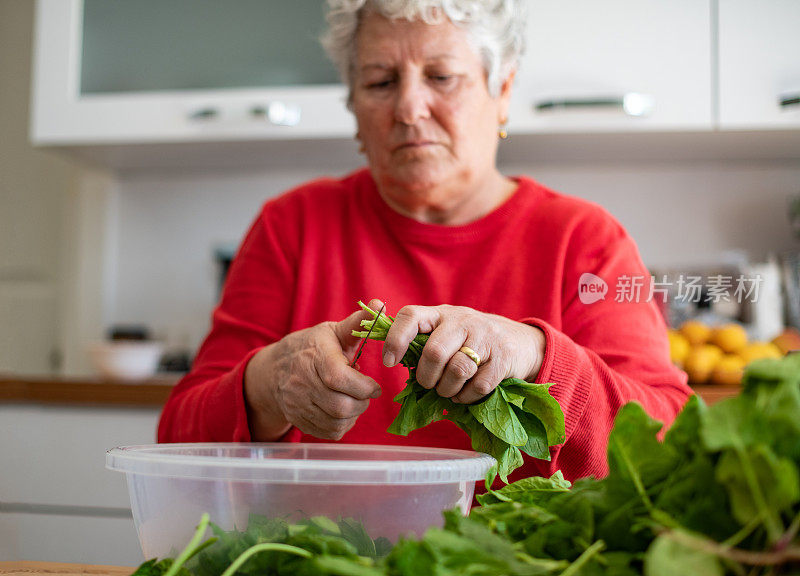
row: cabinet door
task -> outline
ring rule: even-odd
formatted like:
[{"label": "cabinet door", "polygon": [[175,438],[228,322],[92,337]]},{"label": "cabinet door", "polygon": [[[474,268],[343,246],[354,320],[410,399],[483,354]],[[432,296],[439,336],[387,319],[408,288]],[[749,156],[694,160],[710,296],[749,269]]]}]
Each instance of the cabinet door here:
[{"label": "cabinet door", "polygon": [[[70,516],[36,513],[5,513],[0,510],[0,561],[27,561],[92,564],[135,567],[144,561],[133,518],[111,518],[74,515]],[[32,576],[38,572],[31,571],[28,576]],[[92,573],[101,574],[100,570]]]},{"label": "cabinet door", "polygon": [[796,0],[719,0],[719,68],[720,124],[723,129],[785,128],[797,129],[800,125],[800,3]]},{"label": "cabinet door", "polygon": [[531,0],[529,4],[527,46],[517,77],[509,124],[512,130],[527,132],[584,132],[711,129],[711,13],[709,0],[612,0],[604,2],[593,0]]},{"label": "cabinet door", "polygon": [[354,134],[354,122],[345,106],[345,93],[332,64],[327,62],[316,38],[323,26],[323,4],[318,0],[296,0],[287,4],[257,0],[143,0],[132,3],[101,0],[38,0],[34,65],[34,89],[31,136],[35,144],[80,144],[243,140],[345,136]]},{"label": "cabinet door", "polygon": [[0,405],[0,460],[3,464],[3,472],[0,476],[0,502],[59,508],[85,509],[85,515],[96,515],[98,508],[115,511],[130,509],[130,504],[124,474],[105,469],[105,452],[116,446],[134,444],[148,444],[154,441],[159,413],[157,409],[60,407]]}]

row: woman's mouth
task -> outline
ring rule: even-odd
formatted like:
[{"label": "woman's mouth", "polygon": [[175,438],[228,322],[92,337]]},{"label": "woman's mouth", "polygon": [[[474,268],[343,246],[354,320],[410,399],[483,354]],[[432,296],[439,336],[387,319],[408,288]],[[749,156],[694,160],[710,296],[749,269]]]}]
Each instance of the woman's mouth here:
[{"label": "woman's mouth", "polygon": [[403,143],[396,148],[396,151],[400,150],[409,149],[418,149],[433,145],[436,143],[432,141],[422,140],[416,141],[411,141]]}]

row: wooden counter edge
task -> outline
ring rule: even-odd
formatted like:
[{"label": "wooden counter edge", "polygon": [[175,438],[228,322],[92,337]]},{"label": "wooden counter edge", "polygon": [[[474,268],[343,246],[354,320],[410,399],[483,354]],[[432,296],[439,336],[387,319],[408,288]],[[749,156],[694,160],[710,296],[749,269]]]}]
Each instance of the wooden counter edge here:
[{"label": "wooden counter edge", "polygon": [[29,404],[44,405],[146,407],[163,406],[179,376],[171,376],[135,383],[122,383],[88,379],[30,378],[0,376],[0,404]]},{"label": "wooden counter edge", "polygon": [[51,562],[29,561],[0,561],[0,575],[29,576],[49,575],[70,576],[90,575],[95,576],[128,576],[135,571],[136,567],[128,567],[101,565],[78,564]]},{"label": "wooden counter edge", "polygon": [[704,400],[706,404],[712,404],[723,399],[739,395],[741,390],[740,386],[701,385],[692,386],[693,391]]},{"label": "wooden counter edge", "polygon": [[[136,383],[121,383],[87,379],[33,378],[6,376],[0,374],[0,404],[26,404],[49,405],[139,407],[155,407],[164,405],[174,384],[179,380],[180,375],[171,375]],[[708,404],[738,394],[740,387],[708,386],[696,386],[692,389]]]}]

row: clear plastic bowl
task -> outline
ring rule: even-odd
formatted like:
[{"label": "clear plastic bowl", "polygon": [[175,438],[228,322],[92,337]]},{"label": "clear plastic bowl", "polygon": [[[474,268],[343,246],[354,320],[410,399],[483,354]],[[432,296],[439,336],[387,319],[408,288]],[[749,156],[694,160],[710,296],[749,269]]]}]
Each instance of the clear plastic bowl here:
[{"label": "clear plastic bowl", "polygon": [[464,450],[395,446],[283,443],[215,443],[211,444],[170,444],[118,447],[106,452],[106,468],[126,473],[133,517],[145,559],[173,555],[187,544],[204,512],[210,513],[211,521],[226,530],[246,529],[250,514],[285,518],[291,522],[320,514],[332,519],[351,518],[361,521],[372,538],[385,537],[392,541],[405,534],[421,535],[428,527],[443,525],[443,511],[457,507],[465,514],[469,513],[476,481],[483,479],[495,460],[488,455]]}]

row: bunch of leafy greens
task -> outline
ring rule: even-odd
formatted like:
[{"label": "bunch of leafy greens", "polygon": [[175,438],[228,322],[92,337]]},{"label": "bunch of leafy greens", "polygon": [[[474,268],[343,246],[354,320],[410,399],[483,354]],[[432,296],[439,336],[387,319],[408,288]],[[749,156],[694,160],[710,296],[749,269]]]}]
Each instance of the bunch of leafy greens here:
[{"label": "bunch of leafy greens", "polygon": [[[191,541],[176,559],[150,560],[139,566],[134,576],[232,576],[236,574],[285,574],[309,575],[332,574],[359,574],[373,566],[378,558],[386,556],[391,549],[391,543],[385,538],[371,539],[361,523],[349,518],[335,522],[324,516],[311,517],[292,524],[284,519],[250,515],[247,531],[225,531],[209,521],[209,514],[204,514]],[[203,536],[210,526],[214,536],[204,541]]]},{"label": "bunch of leafy greens", "polygon": [[202,521],[192,542],[177,559],[144,562],[135,576],[220,576],[268,574],[295,574],[305,576],[467,576],[599,575],[698,576],[800,574],[800,352],[780,360],[761,360],[747,366],[743,393],[707,408],[698,397],[692,397],[661,441],[656,436],[662,425],[648,417],[638,403],[627,404],[618,415],[608,443],[609,475],[602,480],[582,479],[572,485],[558,472],[550,478],[528,478],[478,496],[481,505],[464,518],[458,510],[446,511],[444,528],[430,528],[421,539],[403,538],[391,547],[385,540],[372,540],[357,522],[313,518],[298,524],[253,517],[246,532],[224,532],[215,527],[215,537],[201,544],[206,527]]},{"label": "bunch of leafy greens", "polygon": [[[563,443],[565,439],[564,415],[558,403],[549,393],[550,384],[533,384],[517,378],[506,378],[480,402],[470,405],[458,404],[447,398],[442,397],[433,389],[426,389],[416,380],[416,368],[428,338],[428,334],[418,334],[412,341],[400,363],[408,369],[409,375],[404,389],[393,400],[403,405],[388,431],[402,436],[438,420],[449,420],[457,425],[469,435],[474,450],[489,454],[497,460],[497,473],[506,484],[508,474],[523,464],[522,452],[539,459],[550,460],[549,447]],[[384,341],[394,318],[385,314],[379,314],[359,301],[360,306],[374,318],[360,322],[365,331],[354,331],[353,336]]]}]

